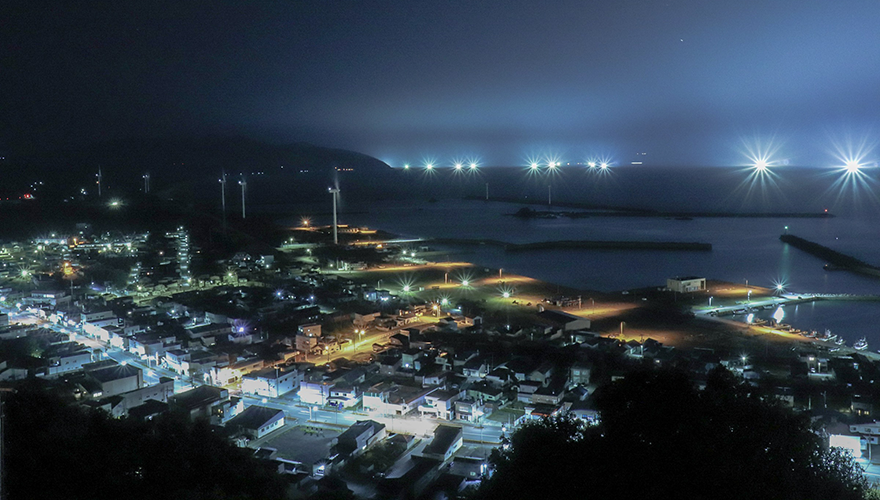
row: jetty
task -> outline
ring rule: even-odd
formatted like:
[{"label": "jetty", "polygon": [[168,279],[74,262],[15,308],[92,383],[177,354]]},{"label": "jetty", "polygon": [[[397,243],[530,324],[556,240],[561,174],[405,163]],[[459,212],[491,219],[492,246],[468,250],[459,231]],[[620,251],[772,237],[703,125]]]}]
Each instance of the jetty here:
[{"label": "jetty", "polygon": [[821,259],[827,262],[825,266],[826,270],[843,270],[865,275],[876,277],[880,277],[880,267],[874,266],[864,262],[854,257],[839,252],[814,242],[789,234],[784,234],[779,237],[781,241]]},{"label": "jetty", "polygon": [[428,240],[438,244],[461,245],[487,245],[500,247],[509,252],[540,250],[573,249],[608,250],[656,250],[679,251],[711,251],[713,246],[709,243],[691,242],[628,241],[567,240],[562,240],[517,244],[491,239],[469,239],[439,238]]}]

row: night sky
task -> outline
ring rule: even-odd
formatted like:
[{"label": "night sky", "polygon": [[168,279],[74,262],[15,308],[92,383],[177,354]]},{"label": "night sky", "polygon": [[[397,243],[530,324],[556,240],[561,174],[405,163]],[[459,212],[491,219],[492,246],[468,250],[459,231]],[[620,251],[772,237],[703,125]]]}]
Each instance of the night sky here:
[{"label": "night sky", "polygon": [[400,1],[176,2],[37,2],[11,0],[0,5],[0,147],[11,151],[22,146],[56,147],[122,137],[217,134],[241,135],[277,143],[304,141],[369,153],[395,166],[433,161],[437,166],[477,157],[484,165],[522,165],[530,158],[576,162],[602,156],[627,164],[643,151],[646,165],[730,165],[743,163],[745,145],[776,149],[774,160],[799,165],[828,165],[834,143],[873,143],[880,115],[880,1],[612,1],[556,0],[549,2]]}]

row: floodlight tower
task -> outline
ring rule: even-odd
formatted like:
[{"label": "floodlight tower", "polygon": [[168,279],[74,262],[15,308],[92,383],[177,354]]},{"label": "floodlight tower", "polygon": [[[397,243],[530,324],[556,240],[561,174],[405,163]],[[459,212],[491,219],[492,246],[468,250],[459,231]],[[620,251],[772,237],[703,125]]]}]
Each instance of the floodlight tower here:
[{"label": "floodlight tower", "polygon": [[340,191],[338,188],[329,188],[328,191],[333,197],[333,241],[334,245],[338,245],[337,206],[337,198]]},{"label": "floodlight tower", "polygon": [[245,200],[246,190],[247,184],[246,179],[242,178],[243,179],[239,181],[239,185],[241,185],[242,201],[242,219],[246,219],[246,209]]}]

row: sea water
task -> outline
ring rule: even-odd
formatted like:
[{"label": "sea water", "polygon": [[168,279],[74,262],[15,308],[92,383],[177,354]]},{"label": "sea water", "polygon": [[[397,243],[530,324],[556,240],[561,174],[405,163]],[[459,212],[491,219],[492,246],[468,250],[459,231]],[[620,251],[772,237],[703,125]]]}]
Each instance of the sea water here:
[{"label": "sea water", "polygon": [[[824,271],[823,261],[779,241],[779,235],[788,232],[880,266],[880,205],[872,191],[876,182],[871,171],[853,180],[832,169],[788,168],[758,176],[742,168],[662,168],[642,166],[613,169],[604,173],[582,167],[562,167],[559,172],[535,174],[523,168],[487,168],[476,174],[451,171],[397,171],[366,183],[341,176],[334,181],[340,186],[340,223],[382,229],[404,237],[482,239],[521,243],[561,240],[667,241],[711,243],[712,251],[680,251],[553,249],[513,252],[492,245],[434,246],[443,251],[439,259],[464,260],[578,289],[617,292],[634,288],[664,286],[668,277],[691,275],[767,287],[781,284],[792,293],[880,295],[880,280],[841,271]],[[866,335],[872,346],[880,347],[880,303],[828,303],[814,305],[809,311],[802,305],[784,321],[800,329],[833,330],[849,342]],[[607,217],[522,219],[510,216],[526,204],[484,201],[487,188],[490,197],[505,197],[531,201],[533,210],[578,211],[582,209],[556,206],[563,202],[685,212],[790,213],[832,213],[834,218],[807,218],[783,215],[772,217],[694,217],[689,221],[668,217]],[[330,196],[324,200],[288,205],[276,199],[273,209],[280,219],[296,226],[301,216],[313,216],[315,224],[330,224]]]}]

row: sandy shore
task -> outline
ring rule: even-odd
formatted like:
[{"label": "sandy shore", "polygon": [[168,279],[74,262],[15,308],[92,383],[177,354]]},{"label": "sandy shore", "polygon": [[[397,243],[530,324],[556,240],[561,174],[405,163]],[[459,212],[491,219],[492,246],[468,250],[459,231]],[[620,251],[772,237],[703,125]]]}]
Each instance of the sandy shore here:
[{"label": "sandy shore", "polygon": [[[440,303],[444,298],[450,305],[465,301],[477,303],[491,315],[505,315],[513,321],[520,319],[525,320],[539,311],[539,305],[547,309],[557,309],[592,321],[592,331],[624,341],[653,339],[667,345],[682,349],[707,348],[725,351],[788,351],[794,342],[802,344],[810,340],[798,335],[772,332],[727,319],[701,315],[689,320],[659,318],[654,314],[643,314],[644,310],[656,309],[656,302],[639,292],[623,295],[568,288],[527,277],[474,265],[466,262],[444,262],[420,265],[388,266],[338,274],[420,301]],[[755,300],[773,296],[771,289],[710,280],[709,289],[715,305],[731,304],[749,297]],[[569,297],[574,305],[559,308],[542,302],[544,298]]]}]

